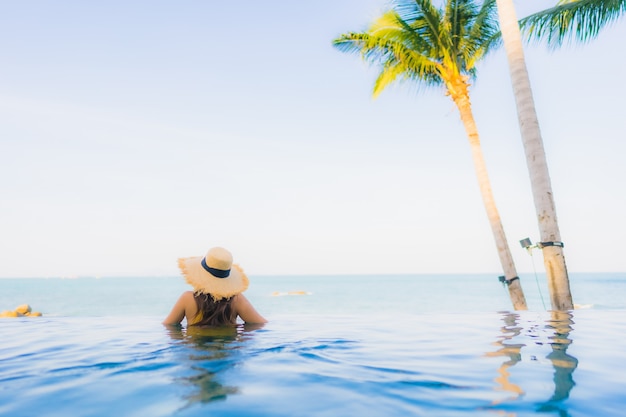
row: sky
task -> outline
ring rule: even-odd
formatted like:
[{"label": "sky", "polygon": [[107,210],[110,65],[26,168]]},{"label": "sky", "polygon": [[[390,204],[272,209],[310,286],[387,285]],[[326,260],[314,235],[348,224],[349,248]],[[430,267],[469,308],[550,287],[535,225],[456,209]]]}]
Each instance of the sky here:
[{"label": "sky", "polygon": [[[390,3],[380,0],[349,0],[238,2],[141,0],[26,2],[0,0],[0,277],[151,276],[177,275],[176,258],[203,255],[211,246],[225,246],[248,274],[502,273],[473,169],[469,146],[456,107],[440,88],[426,90],[407,84],[393,86],[373,100],[371,93],[377,69],[333,48],[330,42],[343,32],[364,30]],[[540,45],[526,45],[526,59],[548,162],[569,272],[626,272],[624,250],[626,195],[622,182],[626,175],[626,112],[620,99],[626,96],[625,22],[624,17],[588,45],[570,45],[554,52]],[[481,63],[470,93],[493,190],[518,272],[544,271],[540,251],[530,254],[519,245],[520,239],[540,240],[504,50],[498,50]],[[554,4],[548,0],[515,1],[519,17]]]}]

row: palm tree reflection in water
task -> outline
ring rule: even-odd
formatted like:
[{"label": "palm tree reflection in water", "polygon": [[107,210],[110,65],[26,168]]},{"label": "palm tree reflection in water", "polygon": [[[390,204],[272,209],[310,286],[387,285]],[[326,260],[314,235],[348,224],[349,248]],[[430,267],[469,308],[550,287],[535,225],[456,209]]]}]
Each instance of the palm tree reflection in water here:
[{"label": "palm tree reflection in water", "polygon": [[[538,403],[537,412],[556,412],[561,417],[568,417],[569,413],[563,403],[569,396],[572,389],[575,385],[573,374],[578,364],[578,360],[566,352],[572,341],[569,336],[572,331],[573,317],[571,312],[550,311],[550,318],[542,329],[539,324],[534,324],[525,332],[529,336],[537,339],[543,330],[549,330],[551,334],[547,336],[552,351],[545,357],[551,362],[554,369],[554,393],[547,402]],[[499,385],[499,390],[513,392],[513,396],[493,403],[496,405],[507,401],[519,399],[524,396],[524,390],[518,385],[510,381],[510,374],[509,369],[522,360],[521,349],[527,345],[518,339],[518,343],[511,343],[515,337],[526,337],[522,333],[525,329],[519,323],[520,315],[508,312],[503,315],[504,326],[499,330],[503,333],[493,345],[501,347],[494,352],[487,352],[485,356],[492,357],[504,356],[509,358],[504,361],[498,369],[499,376],[493,380]],[[537,345],[544,345],[542,341],[534,340]],[[515,416],[515,413],[506,413],[511,417]]]},{"label": "palm tree reflection in water", "polygon": [[551,361],[555,371],[554,376],[555,390],[551,398],[546,402],[540,405],[538,411],[557,411],[561,417],[570,415],[561,405],[563,401],[567,399],[572,389],[575,385],[573,377],[573,372],[577,368],[578,362],[577,358],[567,354],[567,350],[572,341],[569,336],[572,331],[573,317],[572,312],[551,311],[551,319],[547,323],[546,328],[554,330],[554,335],[549,336],[552,352],[546,356]]},{"label": "palm tree reflection in water", "polygon": [[239,393],[239,388],[235,386],[224,385],[219,380],[224,373],[235,366],[244,359],[239,351],[251,337],[249,330],[253,330],[262,327],[262,325],[238,325],[240,326],[208,327],[191,326],[185,329],[178,327],[168,327],[169,336],[176,341],[184,353],[180,361],[185,361],[191,370],[191,374],[175,378],[184,384],[194,387],[193,391],[185,397],[187,407],[197,403],[206,403],[225,399],[230,395]]},{"label": "palm tree reflection in water", "polygon": [[493,380],[498,383],[501,390],[512,392],[514,395],[504,400],[494,402],[494,404],[500,403],[521,397],[524,393],[521,387],[509,381],[510,374],[508,369],[514,366],[521,361],[521,348],[526,345],[522,343],[507,343],[521,334],[523,328],[518,325],[519,315],[506,312],[503,317],[505,325],[500,328],[502,335],[493,344],[500,347],[496,352],[487,352],[485,356],[492,357],[504,356],[510,358],[502,363],[498,370],[499,376]]}]

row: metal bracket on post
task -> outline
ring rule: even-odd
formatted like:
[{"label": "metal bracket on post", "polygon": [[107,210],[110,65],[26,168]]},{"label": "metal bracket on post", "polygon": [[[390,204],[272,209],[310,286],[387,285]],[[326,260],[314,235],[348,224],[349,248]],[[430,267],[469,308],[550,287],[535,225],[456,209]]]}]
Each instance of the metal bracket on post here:
[{"label": "metal bracket on post", "polygon": [[541,249],[544,247],[551,246],[564,247],[564,243],[562,242],[555,241],[553,242],[538,242],[536,245],[537,248]]},{"label": "metal bracket on post", "polygon": [[524,239],[520,240],[520,244],[525,250],[526,248],[530,255],[533,248],[543,249],[545,247],[553,246],[560,247],[564,247],[564,243],[562,242],[557,241],[543,242],[537,242],[534,246],[531,241],[529,237]]},{"label": "metal bracket on post", "polygon": [[501,283],[504,285],[510,285],[512,281],[519,280],[519,276],[518,278],[517,276],[507,280],[505,276],[499,276],[498,278],[500,283]]}]

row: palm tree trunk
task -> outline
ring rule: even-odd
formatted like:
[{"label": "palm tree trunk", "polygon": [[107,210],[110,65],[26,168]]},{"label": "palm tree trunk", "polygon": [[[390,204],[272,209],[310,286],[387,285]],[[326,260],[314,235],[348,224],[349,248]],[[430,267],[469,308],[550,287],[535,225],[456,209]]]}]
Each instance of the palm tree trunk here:
[{"label": "palm tree trunk", "polygon": [[[551,246],[544,245],[542,249],[553,310],[569,310],[573,308],[573,304],[558,224],[548,168],[524,57],[519,27],[514,7],[512,0],[496,0],[503,40],[508,60],[517,108],[522,139],[525,151],[541,238],[541,242],[549,242]],[[559,246],[554,246],[555,241]]]},{"label": "palm tree trunk", "polygon": [[[476,174],[481,194],[495,241],[500,261],[504,272],[507,285],[509,290],[509,294],[515,310],[527,310],[526,302],[506,238],[498,210],[496,206],[491,187],[477,129],[471,108],[471,104],[468,95],[464,94],[451,94],[453,100],[457,106],[469,140]],[[466,89],[465,85],[462,89]]]}]

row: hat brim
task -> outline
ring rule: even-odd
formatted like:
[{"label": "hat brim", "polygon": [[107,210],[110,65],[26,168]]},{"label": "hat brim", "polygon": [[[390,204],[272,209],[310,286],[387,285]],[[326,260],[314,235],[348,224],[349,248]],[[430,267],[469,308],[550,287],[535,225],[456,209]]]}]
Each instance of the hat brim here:
[{"label": "hat brim", "polygon": [[230,275],[226,278],[219,278],[214,276],[205,270],[201,263],[203,257],[178,258],[178,265],[186,281],[194,288],[194,292],[198,292],[211,295],[216,301],[225,298],[229,298],[242,292],[248,288],[249,282],[248,278],[241,267],[239,265],[233,264],[230,271]]}]

